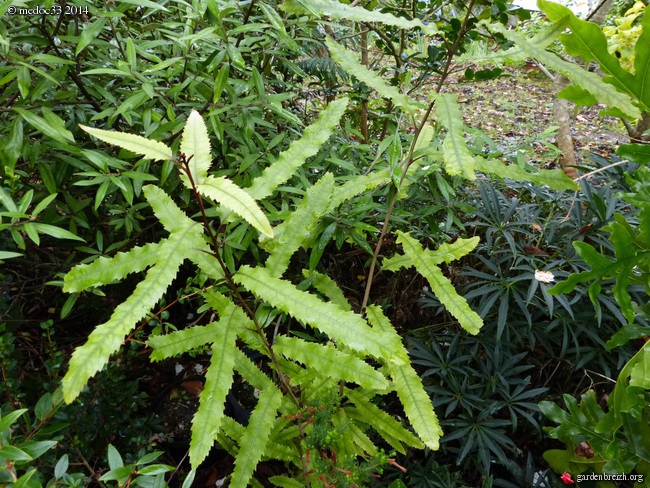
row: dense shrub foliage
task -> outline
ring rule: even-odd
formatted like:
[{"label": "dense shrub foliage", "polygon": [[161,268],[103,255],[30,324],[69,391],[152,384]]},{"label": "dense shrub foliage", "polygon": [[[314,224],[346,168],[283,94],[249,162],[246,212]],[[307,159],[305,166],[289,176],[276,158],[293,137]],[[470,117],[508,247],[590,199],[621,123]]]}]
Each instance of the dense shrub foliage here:
[{"label": "dense shrub foliage", "polygon": [[[593,155],[575,183],[560,170],[539,169],[463,122],[461,103],[445,88],[452,72],[462,70],[464,83],[476,83],[503,75],[500,63],[533,59],[566,75],[574,84],[561,95],[578,103],[607,105],[609,112],[633,122],[649,113],[650,14],[635,6],[608,36],[625,50],[623,64],[599,27],[576,18],[566,7],[540,0],[549,25],[511,29],[530,13],[501,1],[344,3],[331,0],[166,1],[122,0],[95,6],[81,0],[68,3],[0,2],[0,259],[4,260],[0,334],[2,398],[0,413],[0,483],[12,486],[207,486],[224,479],[231,486],[560,486],[560,474],[637,472],[650,481],[648,418],[648,312],[648,203],[647,146],[627,143],[608,159]],[[606,79],[547,49],[558,38],[571,56],[598,63]],[[478,41],[494,49],[469,68],[454,63]],[[554,404],[563,397],[569,413]]]}]

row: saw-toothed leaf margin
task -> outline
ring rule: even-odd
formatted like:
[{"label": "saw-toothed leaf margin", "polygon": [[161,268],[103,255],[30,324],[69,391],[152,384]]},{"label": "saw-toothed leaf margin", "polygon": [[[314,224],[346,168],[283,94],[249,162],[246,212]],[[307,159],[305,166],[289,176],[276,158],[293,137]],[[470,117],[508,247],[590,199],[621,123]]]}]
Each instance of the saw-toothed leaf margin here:
[{"label": "saw-toothed leaf margin", "polygon": [[[132,295],[116,308],[109,321],[97,327],[86,344],[75,351],[62,386],[67,402],[75,398],[92,375],[101,369],[137,324],[156,308],[183,262],[198,267],[204,286],[200,294],[205,303],[200,311],[211,311],[212,319],[206,325],[196,325],[147,340],[153,362],[201,348],[210,347],[211,357],[193,424],[189,456],[194,469],[205,460],[216,441],[236,457],[232,486],[256,485],[253,474],[259,461],[270,457],[288,462],[303,470],[304,453],[312,427],[306,416],[314,414],[306,402],[318,402],[332,395],[340,397],[331,408],[331,429],[348,429],[349,437],[339,441],[340,454],[355,457],[380,452],[366,432],[373,428],[394,448],[404,453],[405,446],[437,448],[442,433],[430,400],[414,370],[399,336],[378,307],[368,307],[366,316],[354,312],[342,290],[329,277],[314,271],[303,271],[307,279],[300,287],[283,277],[298,249],[313,246],[314,232],[326,217],[347,199],[392,181],[392,174],[384,169],[346,179],[341,185],[330,172],[322,175],[274,230],[258,202],[287,181],[328,140],[347,108],[347,98],[332,102],[312,125],[254,180],[251,186],[243,190],[227,179],[209,174],[211,159],[208,132],[202,119],[192,111],[183,132],[179,155],[175,158],[167,146],[140,137],[102,131],[93,135],[150,159],[173,159],[183,182],[204,205],[225,206],[261,232],[260,245],[269,254],[254,266],[235,263],[235,272],[222,262],[218,242],[202,215],[189,218],[162,189],[148,184],[143,194],[169,237],[73,269],[64,279],[64,291],[79,293],[90,288],[116,283],[130,274],[145,273]],[[442,246],[437,253],[422,250],[414,240],[400,235],[405,250],[404,265],[414,265],[431,281],[436,263],[448,262],[467,253],[477,244],[472,239]],[[246,427],[226,415],[225,400],[236,378],[242,378],[260,393]],[[272,342],[264,329],[266,319],[295,321],[329,339],[322,344],[280,333]],[[478,327],[443,277],[436,276],[432,287],[468,331]],[[396,392],[414,434],[373,403],[375,396]],[[416,151],[425,153],[433,138],[433,127],[427,124]],[[263,370],[246,356],[252,352],[266,359],[273,374]],[[387,97],[406,110],[416,109],[391,91]],[[382,92],[387,91],[381,79],[359,75]],[[412,176],[420,165],[413,165],[407,175]],[[343,387],[356,382],[357,390]],[[399,268],[397,256],[392,261]]]}]

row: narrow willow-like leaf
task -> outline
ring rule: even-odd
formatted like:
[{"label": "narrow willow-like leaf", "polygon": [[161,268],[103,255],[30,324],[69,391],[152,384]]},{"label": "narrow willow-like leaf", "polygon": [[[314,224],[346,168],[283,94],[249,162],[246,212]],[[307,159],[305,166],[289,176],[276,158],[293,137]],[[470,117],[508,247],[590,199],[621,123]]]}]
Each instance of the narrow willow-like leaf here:
[{"label": "narrow willow-like leaf", "polygon": [[437,28],[434,23],[424,24],[419,19],[409,20],[402,17],[398,17],[388,13],[384,13],[376,9],[370,10],[365,9],[359,6],[353,7],[334,0],[286,0],[281,8],[287,12],[300,14],[309,13],[321,16],[325,15],[330,18],[340,20],[348,20],[358,22],[375,22],[406,29],[420,28],[426,35],[435,35],[437,32]]},{"label": "narrow willow-like leaf", "polygon": [[470,180],[475,179],[475,168],[476,162],[474,157],[467,146],[463,131],[464,126],[462,120],[462,116],[457,103],[457,95],[448,93],[436,95],[437,117],[441,124],[446,128],[447,132],[443,144],[443,156],[447,173],[451,175],[461,175]]},{"label": "narrow willow-like leaf", "polygon": [[254,180],[251,187],[243,190],[255,199],[260,200],[272,194],[278,186],[290,179],[297,169],[305,163],[308,158],[316,154],[322,145],[328,140],[346,109],[348,102],[348,98],[341,98],[329,104],[325,110],[321,112],[317,121],[305,129],[301,138],[291,143],[288,149],[280,154],[277,160],[264,170],[263,174]]},{"label": "narrow willow-like leaf", "polygon": [[211,361],[206,373],[204,389],[201,393],[199,407],[192,421],[192,434],[189,454],[192,467],[197,468],[207,456],[218,434],[224,412],[226,397],[233,380],[233,372],[235,361],[237,332],[238,326],[236,319],[236,308],[233,304],[230,315],[224,314],[219,321],[219,325],[215,330]]},{"label": "narrow willow-like leaf", "polygon": [[212,162],[210,142],[206,126],[200,114],[196,111],[192,110],[183,131],[183,135],[181,141],[180,151],[184,154],[189,165],[191,175],[194,183],[197,184],[203,183],[206,177]]},{"label": "narrow willow-like leaf", "polygon": [[[355,409],[344,408],[345,413],[350,417],[368,424],[376,430],[383,436],[386,434],[393,439],[395,439],[409,446],[420,449],[425,446],[419,439],[410,432],[398,421],[362,396],[363,395],[355,390],[345,389],[346,396],[355,404]],[[392,445],[403,453],[403,448],[392,444]]]},{"label": "narrow willow-like leaf", "polygon": [[413,115],[416,109],[424,107],[423,105],[412,100],[408,95],[400,93],[397,87],[389,85],[380,76],[363,65],[358,61],[356,53],[349,51],[339,44],[328,37],[325,41],[332,58],[347,72],[378,92],[380,96],[387,98],[392,101],[394,105],[401,108],[406,112]]},{"label": "narrow willow-like leaf", "polygon": [[[481,238],[477,237],[467,239],[459,238],[453,243],[443,243],[436,251],[428,250],[423,250],[423,254],[434,264],[449,263],[459,259],[468,254],[478,245]],[[409,257],[397,254],[394,257],[384,260],[382,264],[382,269],[389,271],[396,271],[403,267],[408,267],[412,266],[412,262]]]},{"label": "narrow willow-like leaf", "polygon": [[282,399],[282,394],[276,387],[264,389],[259,397],[258,402],[251,415],[248,426],[241,437],[239,444],[239,452],[235,460],[235,468],[231,478],[231,488],[245,488],[248,484],[258,463],[264,455],[273,424]]},{"label": "narrow willow-like leaf", "polygon": [[482,326],[483,322],[479,315],[471,309],[464,298],[459,295],[451,282],[445,277],[440,269],[436,266],[435,261],[428,254],[424,253],[421,245],[407,234],[398,231],[398,243],[402,244],[406,256],[410,258],[413,264],[420,274],[426,278],[430,285],[433,292],[442,304],[459,322],[461,326],[471,334],[476,334]]},{"label": "narrow willow-like leaf", "polygon": [[545,185],[556,190],[573,190],[581,188],[561,170],[541,170],[531,174],[514,164],[508,165],[496,160],[488,160],[481,158],[476,158],[476,169],[484,172],[493,174],[502,178],[508,178],[520,181],[529,181],[541,186]]},{"label": "narrow willow-like leaf", "polygon": [[[568,18],[569,22],[570,33],[561,35],[560,39],[569,53],[574,56],[580,56],[586,61],[596,60],[600,65],[602,70],[607,76],[605,80],[636,99],[642,104],[645,111],[650,111],[650,10],[647,10],[641,20],[642,33],[637,40],[635,46],[635,75],[622,68],[618,59],[608,51],[608,45],[606,36],[597,24],[579,19],[571,10],[564,6],[550,1],[540,0],[539,5],[552,21]],[[593,96],[599,97],[592,91]]]},{"label": "narrow willow-like leaf", "polygon": [[213,199],[237,214],[263,234],[271,238],[273,237],[273,230],[268,220],[260,208],[250,194],[240,188],[235,184],[224,177],[220,177],[208,176],[197,188],[200,193]]},{"label": "narrow willow-like leaf", "polygon": [[331,345],[323,345],[307,342],[299,338],[280,336],[273,345],[274,350],[288,359],[300,362],[307,366],[317,369],[320,373],[335,379],[356,383],[366,388],[373,389],[383,389],[388,387],[388,382],[382,374],[360,359],[336,349]]},{"label": "narrow willow-like leaf", "polygon": [[442,435],[442,431],[430,399],[422,384],[420,378],[411,365],[407,352],[403,345],[399,336],[379,307],[375,306],[368,306],[367,313],[369,322],[382,333],[391,335],[393,342],[399,345],[394,356],[386,361],[388,372],[393,381],[393,385],[402,404],[406,415],[415,431],[426,446],[434,450],[439,449],[439,440]]},{"label": "narrow willow-like leaf", "polygon": [[389,170],[381,170],[369,174],[356,176],[351,179],[341,186],[336,188],[329,206],[328,211],[334,210],[343,202],[357,195],[366,191],[372,190],[378,187],[386,184],[391,181],[391,176]]},{"label": "narrow willow-like leaf", "polygon": [[334,280],[328,276],[315,271],[303,270],[303,276],[307,279],[314,277],[312,284],[317,290],[328,298],[331,302],[336,304],[342,309],[346,311],[352,311],[351,307],[345,296]]},{"label": "narrow willow-like leaf", "polygon": [[309,293],[298,290],[295,286],[288,282],[274,277],[264,268],[252,268],[244,265],[234,276],[234,280],[245,287],[257,296],[286,313],[320,330],[351,348],[378,357],[386,357],[391,353],[389,345],[382,342],[361,317],[356,314],[344,311],[334,304],[324,302]]},{"label": "narrow willow-like leaf", "polygon": [[85,131],[103,141],[117,146],[140,155],[147,159],[151,159],[155,161],[162,160],[169,160],[173,159],[173,154],[171,149],[163,143],[158,141],[150,140],[139,135],[109,131],[88,127],[80,124],[79,126]]},{"label": "narrow willow-like leaf", "polygon": [[308,190],[302,201],[288,219],[274,229],[275,238],[265,244],[264,248],[271,253],[265,266],[273,276],[280,277],[288,267],[290,259],[317,224],[320,218],[326,213],[334,188],[334,178],[331,173],[327,173],[314,185]]},{"label": "narrow willow-like leaf", "polygon": [[127,252],[118,253],[111,258],[101,257],[86,265],[78,265],[68,272],[64,278],[63,291],[67,293],[79,292],[95,286],[110,284],[125,277],[129,274],[139,272],[144,270],[156,262],[161,243],[151,243],[144,246],[135,248]]},{"label": "narrow willow-like leaf", "polygon": [[84,345],[76,349],[72,356],[69,369],[62,382],[65,401],[69,403],[78,396],[90,377],[103,368],[111,355],[119,348],[125,337],[142,318],[156,305],[175,276],[185,257],[185,249],[192,245],[192,240],[197,237],[189,228],[186,233],[174,233],[159,246],[155,264],[147,273],[145,279],[138,284],[130,297],[117,307],[107,322],[96,327]]},{"label": "narrow willow-like leaf", "polygon": [[217,330],[220,326],[218,322],[213,322],[204,326],[195,326],[165,334],[152,337],[147,341],[147,345],[153,348],[150,358],[153,362],[180,355],[191,350],[214,342],[217,332]]},{"label": "narrow willow-like leaf", "polygon": [[583,69],[576,64],[565,61],[556,55],[534,44],[523,36],[513,31],[509,31],[497,25],[491,25],[494,29],[500,32],[507,38],[515,43],[530,57],[535,58],[549,69],[563,73],[567,78],[590,93],[601,103],[620,110],[632,118],[639,118],[641,114],[640,110],[631,103],[629,96],[616,90],[613,85],[604,82],[602,78],[596,74]]}]

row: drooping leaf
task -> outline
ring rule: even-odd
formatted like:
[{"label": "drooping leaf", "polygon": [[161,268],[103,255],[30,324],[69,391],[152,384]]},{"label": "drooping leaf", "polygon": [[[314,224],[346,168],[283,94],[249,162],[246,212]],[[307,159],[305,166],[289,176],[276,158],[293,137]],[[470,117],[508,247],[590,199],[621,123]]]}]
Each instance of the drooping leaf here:
[{"label": "drooping leaf", "polygon": [[351,307],[344,294],[333,279],[326,275],[315,271],[303,270],[303,276],[308,279],[313,279],[312,284],[318,291],[326,296],[329,300],[337,305],[343,310],[350,311]]},{"label": "drooping leaf", "polygon": [[84,126],[80,124],[80,128],[97,138],[103,141],[141,155],[146,159],[151,159],[155,161],[173,159],[173,154],[171,149],[162,142],[151,140],[138,135],[104,130]]},{"label": "drooping leaf", "polygon": [[193,181],[195,185],[202,184],[205,180],[212,161],[210,143],[207,129],[202,117],[196,110],[192,110],[185,125],[181,142],[180,151],[184,154],[189,166]]},{"label": "drooping leaf", "polygon": [[275,236],[273,240],[264,242],[261,247],[271,253],[265,266],[273,276],[280,277],[288,267],[291,256],[295,253],[317,224],[319,220],[327,211],[334,187],[334,178],[331,173],[327,173],[313,186],[309,189],[301,202],[288,219],[274,229]]},{"label": "drooping leaf", "polygon": [[460,325],[471,334],[476,334],[482,326],[483,322],[479,315],[471,309],[464,298],[459,295],[451,282],[443,274],[430,254],[423,252],[421,245],[407,234],[398,230],[398,243],[402,244],[405,254],[411,261],[420,274],[426,278],[430,285],[433,292],[447,311],[451,314],[458,320]]},{"label": "drooping leaf", "polygon": [[382,96],[391,100],[395,106],[402,108],[404,111],[412,115],[416,109],[423,106],[423,105],[409,98],[408,95],[400,93],[397,87],[389,85],[380,76],[363,65],[357,59],[357,55],[353,52],[346,49],[338,43],[327,37],[325,42],[330,52],[332,58],[347,72],[378,92]]},{"label": "drooping leaf", "polygon": [[352,349],[379,357],[387,357],[391,353],[390,344],[383,343],[361,317],[356,314],[344,311],[333,303],[325,302],[310,294],[299,290],[289,282],[274,277],[264,268],[252,268],[243,265],[233,278],[236,282],[243,285],[257,296],[286,313],[324,332]]},{"label": "drooping leaf", "polygon": [[333,19],[344,20],[342,19],[358,22],[375,22],[406,29],[419,28],[424,33],[428,35],[434,35],[438,32],[434,23],[425,24],[418,19],[410,20],[403,17],[398,17],[392,14],[382,12],[376,9],[368,10],[358,6],[353,7],[334,0],[286,0],[280,7],[287,12],[300,14],[310,13],[316,16],[325,15]]},{"label": "drooping leaf", "polygon": [[200,193],[213,199],[237,214],[262,233],[268,237],[273,237],[273,230],[268,220],[249,192],[243,190],[225,177],[221,177],[207,176],[202,184],[197,185],[197,188]]},{"label": "drooping leaf", "polygon": [[477,170],[504,178],[508,178],[519,181],[529,181],[541,186],[547,185],[549,187],[556,190],[572,190],[579,189],[579,186],[572,180],[561,170],[540,170],[530,173],[514,164],[507,165],[500,161],[496,160],[489,160],[482,158],[475,158],[476,166]]},{"label": "drooping leaf", "polygon": [[276,387],[269,387],[261,392],[256,406],[251,414],[248,425],[240,439],[239,446],[239,452],[235,460],[235,468],[231,478],[231,487],[236,488],[245,488],[248,484],[258,463],[264,455],[274,421],[282,400],[282,393]]},{"label": "drooping leaf", "polygon": [[317,153],[322,145],[328,140],[346,109],[348,102],[348,98],[341,98],[329,104],[326,109],[321,112],[317,121],[305,129],[301,138],[291,143],[288,149],[280,154],[277,160],[264,170],[263,174],[255,179],[250,187],[243,190],[256,200],[260,200],[272,194],[278,186],[287,181],[306,160]]},{"label": "drooping leaf", "polygon": [[393,381],[393,385],[402,404],[406,415],[415,431],[426,446],[434,450],[439,449],[439,440],[442,435],[442,430],[440,426],[430,398],[423,386],[419,376],[411,365],[408,354],[397,333],[383,313],[380,307],[374,306],[368,306],[367,311],[368,321],[382,334],[391,336],[395,351],[392,357],[386,360],[385,364],[389,374]]},{"label": "drooping leaf", "polygon": [[437,118],[447,131],[443,144],[443,154],[445,165],[445,169],[449,175],[461,175],[468,179],[472,180],[476,177],[474,172],[476,163],[475,159],[467,146],[463,131],[464,125],[463,125],[461,113],[458,107],[457,99],[457,95],[447,93],[436,96]]},{"label": "drooping leaf", "polygon": [[565,88],[558,93],[557,97],[561,99],[566,99],[574,103],[579,106],[585,106],[590,107],[597,104],[598,102],[590,93],[583,89],[575,85],[573,85]]},{"label": "drooping leaf", "polygon": [[312,368],[316,368],[320,373],[335,379],[356,383],[366,388],[375,389],[385,389],[388,385],[388,381],[377,371],[366,363],[356,357],[336,349],[331,345],[322,345],[315,343],[310,343],[295,337],[282,336],[277,338],[273,346],[276,351],[288,359],[292,359]]},{"label": "drooping leaf", "polygon": [[402,442],[408,446],[422,449],[424,446],[420,440],[410,432],[404,428],[402,424],[368,400],[358,391],[346,389],[345,394],[354,404],[356,408],[345,408],[344,410],[347,416],[354,419],[370,425],[396,449],[400,452],[404,452],[403,447],[398,443]]},{"label": "drooping leaf", "polygon": [[[189,453],[191,465],[195,470],[207,456],[217,437],[224,413],[226,397],[232,385],[235,359],[237,332],[237,325],[233,320],[233,314],[221,318],[215,331],[210,364],[206,373],[204,388],[200,395],[199,407],[192,421],[192,433]],[[235,308],[233,304],[233,313]]]}]

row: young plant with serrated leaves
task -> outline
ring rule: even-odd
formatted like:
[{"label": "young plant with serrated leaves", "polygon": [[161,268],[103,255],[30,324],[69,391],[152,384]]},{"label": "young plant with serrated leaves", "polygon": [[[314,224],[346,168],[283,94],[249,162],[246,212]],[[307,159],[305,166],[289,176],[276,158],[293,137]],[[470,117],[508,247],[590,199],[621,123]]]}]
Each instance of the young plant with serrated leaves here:
[{"label": "young plant with serrated leaves", "polygon": [[[135,135],[83,128],[95,137],[154,160],[172,160],[179,169],[181,179],[196,198],[200,210],[198,220],[188,217],[162,189],[149,184],[142,189],[156,216],[170,236],[156,243],[151,243],[74,268],[64,279],[64,291],[77,292],[122,280],[130,273],[147,272],[130,297],[117,307],[108,321],[95,329],[86,343],[75,351],[62,385],[66,401],[72,401],[81,391],[90,377],[100,370],[137,324],[158,304],[184,261],[191,261],[205,277],[204,308],[213,310],[218,320],[149,339],[153,360],[162,360],[211,343],[212,359],[193,424],[190,459],[194,469],[204,460],[215,442],[235,455],[235,469],[230,480],[233,486],[247,486],[259,461],[278,458],[290,464],[286,474],[310,478],[315,461],[334,456],[342,466],[354,466],[358,457],[378,457],[382,451],[370,441],[369,430],[377,431],[389,447],[403,453],[407,446],[437,449],[441,432],[431,404],[397,334],[379,307],[367,306],[367,318],[352,312],[335,282],[312,272],[315,293],[303,290],[284,277],[292,256],[308,238],[322,217],[348,197],[391,180],[387,170],[339,185],[328,172],[309,189],[295,210],[280,224],[272,227],[258,203],[291,177],[332,133],[348,104],[347,98],[331,103],[315,123],[246,189],[208,174],[211,162],[209,135],[199,114],[191,112],[183,133],[179,154],[175,156],[167,145]],[[224,262],[221,255],[226,236],[240,225],[250,225],[260,232],[260,246],[269,253],[264,265],[238,265],[233,273]],[[333,391],[339,396],[338,406],[330,408],[333,429],[346,431],[345,441],[311,454],[308,441],[315,427],[305,413],[309,405]],[[321,343],[281,333],[272,338],[260,320],[255,304],[276,310],[327,336],[331,341]],[[224,402],[236,373],[261,392],[246,427],[225,415]],[[372,399],[395,390],[415,434],[377,407]],[[268,357],[269,370],[257,368],[237,344],[241,342]],[[463,299],[442,285],[453,310],[463,310]],[[217,232],[207,217],[209,208],[219,208],[222,224]],[[471,322],[473,333],[481,324]],[[410,254],[417,260],[417,249]]]}]

